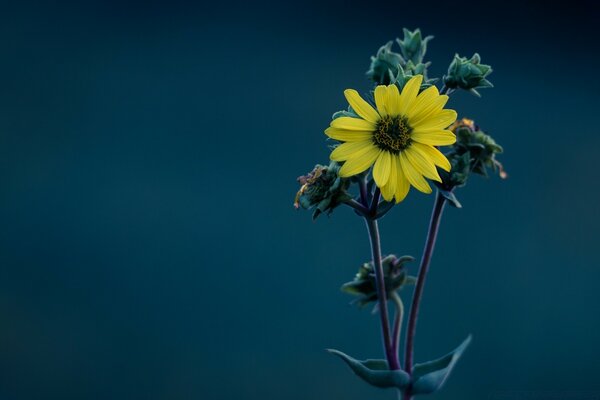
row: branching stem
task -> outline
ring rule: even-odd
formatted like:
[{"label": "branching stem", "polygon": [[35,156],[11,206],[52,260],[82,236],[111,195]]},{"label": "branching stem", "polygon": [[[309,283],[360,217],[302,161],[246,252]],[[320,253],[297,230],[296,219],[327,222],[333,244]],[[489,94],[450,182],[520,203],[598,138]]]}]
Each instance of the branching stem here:
[{"label": "branching stem", "polygon": [[345,204],[349,206],[355,210],[362,216],[366,216],[369,212],[369,210],[360,203],[357,201],[353,199],[349,199],[344,201],[344,205]]}]

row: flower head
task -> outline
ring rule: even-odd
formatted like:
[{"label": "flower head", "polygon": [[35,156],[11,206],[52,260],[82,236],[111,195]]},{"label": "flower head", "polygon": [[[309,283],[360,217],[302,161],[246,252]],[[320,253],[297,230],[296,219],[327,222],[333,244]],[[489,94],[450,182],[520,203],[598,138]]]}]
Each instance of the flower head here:
[{"label": "flower head", "polygon": [[431,193],[432,189],[425,178],[441,181],[436,166],[449,172],[451,165],[446,158],[435,146],[450,145],[456,142],[456,136],[446,128],[456,120],[457,115],[454,110],[443,109],[449,97],[440,94],[434,85],[419,93],[423,75],[416,75],[408,81],[400,94],[397,85],[377,86],[374,92],[376,109],[363,99],[355,90],[349,89],[344,92],[345,96],[357,117],[342,116],[333,120],[325,132],[330,138],[343,142],[332,151],[330,157],[332,161],[344,162],[339,171],[340,177],[348,177],[362,173],[373,166],[373,177],[385,200],[400,202],[406,197],[411,185],[425,193]]}]

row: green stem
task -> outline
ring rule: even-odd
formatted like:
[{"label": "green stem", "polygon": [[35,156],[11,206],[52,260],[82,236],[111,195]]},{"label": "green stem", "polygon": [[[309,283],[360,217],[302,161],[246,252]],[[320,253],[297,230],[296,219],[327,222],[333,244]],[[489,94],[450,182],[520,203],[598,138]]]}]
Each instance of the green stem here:
[{"label": "green stem", "polygon": [[[373,218],[365,217],[365,220],[369,234],[371,245],[375,276],[376,289],[378,298],[379,311],[381,322],[381,327],[385,354],[388,364],[390,370],[398,370],[400,367],[397,352],[394,351],[391,335],[385,285],[385,279],[382,265],[380,239],[377,221]],[[373,201],[376,204],[377,199]]]}]

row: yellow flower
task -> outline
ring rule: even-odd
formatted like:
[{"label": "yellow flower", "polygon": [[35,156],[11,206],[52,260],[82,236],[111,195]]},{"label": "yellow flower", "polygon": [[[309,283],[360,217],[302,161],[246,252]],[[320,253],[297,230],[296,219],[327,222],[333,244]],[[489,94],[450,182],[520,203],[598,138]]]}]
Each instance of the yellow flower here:
[{"label": "yellow flower", "polygon": [[374,93],[376,109],[359,96],[357,91],[349,89],[344,92],[346,98],[359,118],[341,117],[334,119],[325,131],[326,135],[343,143],[336,147],[330,155],[331,160],[344,162],[338,173],[341,177],[349,177],[363,172],[373,166],[372,175],[385,200],[390,201],[394,198],[398,203],[405,198],[411,185],[422,192],[430,194],[432,190],[425,178],[441,181],[436,165],[449,172],[451,166],[448,160],[435,146],[452,145],[456,140],[455,134],[445,129],[457,119],[457,113],[453,110],[443,109],[449,97],[440,94],[434,85],[418,94],[423,79],[422,75],[416,75],[407,82],[401,94],[395,84],[386,86],[382,85],[376,87]]}]

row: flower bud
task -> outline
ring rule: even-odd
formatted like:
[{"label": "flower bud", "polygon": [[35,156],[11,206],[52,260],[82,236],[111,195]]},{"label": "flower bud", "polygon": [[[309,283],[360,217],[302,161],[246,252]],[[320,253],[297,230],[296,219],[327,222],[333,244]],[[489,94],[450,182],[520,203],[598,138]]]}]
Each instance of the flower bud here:
[{"label": "flower bud", "polygon": [[428,36],[423,39],[420,29],[417,29],[412,32],[405,28],[403,29],[404,35],[403,40],[397,39],[396,40],[400,47],[401,53],[403,57],[406,61],[412,61],[416,65],[422,63],[422,62],[427,50],[427,44],[434,36]]},{"label": "flower bud", "polygon": [[380,48],[375,56],[371,56],[371,63],[370,68],[367,72],[367,77],[377,84],[380,85],[390,85],[392,77],[396,76],[400,67],[405,64],[405,61],[400,54],[393,51],[392,50],[393,41],[390,41]]},{"label": "flower bud", "polygon": [[437,78],[428,79],[427,74],[427,68],[431,65],[430,61],[424,64],[422,63],[415,65],[412,61],[408,61],[404,67],[399,67],[396,75],[391,79],[391,83],[395,83],[398,87],[399,91],[401,92],[408,81],[416,75],[423,75],[423,80],[420,87],[420,91],[424,90],[429,87],[433,85],[437,80]]},{"label": "flower bud", "polygon": [[444,84],[450,89],[460,88],[469,91],[475,95],[480,96],[479,92],[475,89],[493,87],[492,83],[485,79],[492,71],[492,67],[480,63],[480,57],[476,52],[471,59],[467,59],[456,54],[448,69],[448,74],[443,77]]},{"label": "flower bud", "polygon": [[313,170],[306,175],[298,177],[297,180],[302,186],[296,195],[294,205],[297,210],[300,207],[307,210],[314,209],[312,218],[315,219],[322,213],[330,213],[344,201],[352,197],[346,191],[351,181],[338,176],[339,166],[336,162],[332,162],[329,166],[316,165]]},{"label": "flower bud", "polygon": [[[369,261],[361,266],[353,281],[348,282],[343,285],[341,290],[345,292],[359,297],[356,301],[360,307],[367,305],[368,303],[377,301],[377,295],[375,277],[373,262]],[[410,261],[414,261],[414,258],[410,256],[403,256],[398,258],[394,255],[389,255],[382,260],[386,290],[388,294],[399,289],[404,285],[409,284],[414,282],[414,278],[407,275],[404,264]]]},{"label": "flower bud", "polygon": [[427,42],[433,38],[433,36],[429,36],[423,39],[419,28],[412,32],[404,28],[404,40],[396,39],[396,43],[399,45],[401,54],[394,52],[392,49],[394,42],[390,41],[380,48],[375,56],[371,56],[371,65],[367,73],[368,78],[378,85],[388,85],[396,82],[401,90],[405,83],[412,77],[419,74],[424,76],[422,88],[430,87],[434,80],[427,80],[427,69],[431,63],[423,63],[423,58],[427,49]]},{"label": "flower bud", "polygon": [[496,143],[492,137],[486,134],[472,120],[464,118],[454,123],[449,129],[453,131],[457,136],[457,140],[450,153],[446,155],[452,166],[450,173],[443,171],[439,174],[442,178],[442,189],[447,190],[456,187],[463,186],[471,173],[488,176],[487,169],[491,168],[494,172],[498,172],[499,176],[504,179],[507,175],[504,170],[501,163],[495,159],[495,155],[503,152],[502,147]]}]

